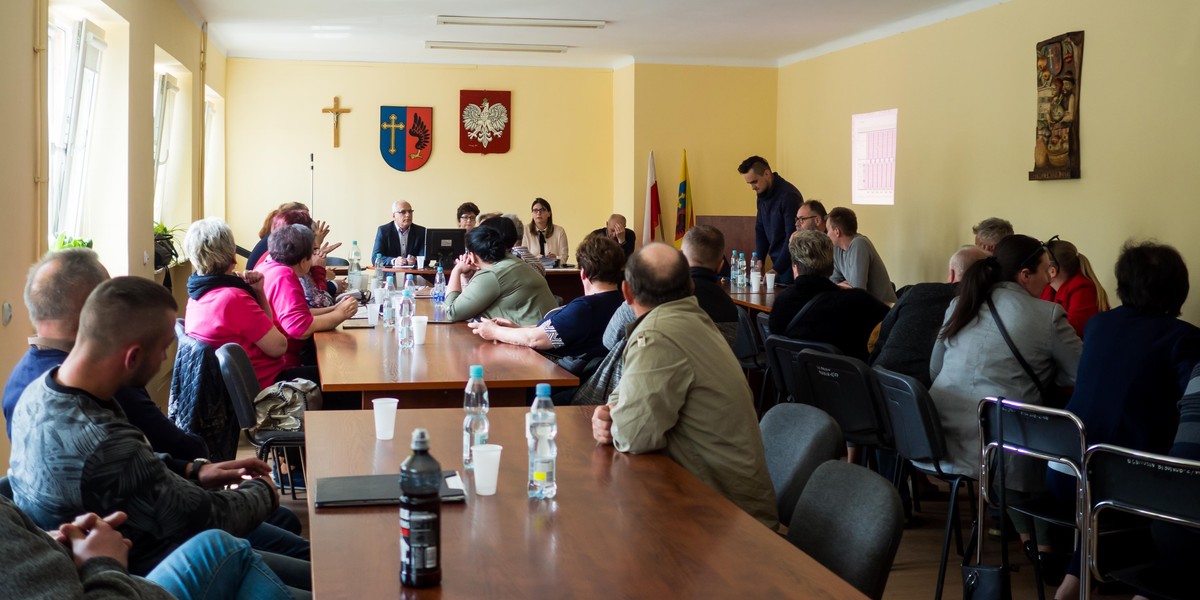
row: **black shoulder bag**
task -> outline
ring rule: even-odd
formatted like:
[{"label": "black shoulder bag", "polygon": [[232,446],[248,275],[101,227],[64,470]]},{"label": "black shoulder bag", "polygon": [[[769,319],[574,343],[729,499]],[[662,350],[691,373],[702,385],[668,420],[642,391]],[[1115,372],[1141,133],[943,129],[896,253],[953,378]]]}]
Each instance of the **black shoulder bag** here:
[{"label": "black shoulder bag", "polygon": [[[963,588],[963,600],[1011,600],[1011,592],[1007,543],[1001,539],[1001,559],[1000,566],[970,565],[969,551],[965,556],[962,564]],[[1003,398],[997,402],[998,457],[996,461],[998,472],[998,492],[1001,524],[1007,516],[1006,491],[1003,442],[1004,438],[1003,419]],[[979,539],[979,556],[982,556],[983,539]]]},{"label": "black shoulder bag", "polygon": [[1047,385],[1043,383],[1029,364],[1023,357],[1009,335],[991,299],[988,298],[987,303],[992,316],[1002,336],[1010,350],[1025,372],[1032,380],[1041,396],[1042,402],[1045,406],[1060,408],[1065,407],[1069,399],[1052,383]]}]

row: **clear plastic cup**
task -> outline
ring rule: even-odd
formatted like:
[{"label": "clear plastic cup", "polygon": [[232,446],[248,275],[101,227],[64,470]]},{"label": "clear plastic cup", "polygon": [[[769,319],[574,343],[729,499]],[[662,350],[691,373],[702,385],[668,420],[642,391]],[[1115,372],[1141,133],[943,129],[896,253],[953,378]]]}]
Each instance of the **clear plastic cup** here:
[{"label": "clear plastic cup", "polygon": [[372,401],[373,405],[375,424],[376,439],[381,440],[391,440],[394,436],[395,423],[398,404],[398,399],[394,398],[377,398]]},{"label": "clear plastic cup", "polygon": [[756,293],[760,292],[762,281],[762,274],[756,272],[751,274],[750,281],[750,291]]},{"label": "clear plastic cup", "polygon": [[766,274],[766,288],[768,292],[773,291],[775,284],[776,274],[772,272]]},{"label": "clear plastic cup", "polygon": [[413,316],[412,319],[414,345],[424,345],[425,343],[429,317],[427,316]]},{"label": "clear plastic cup", "polygon": [[502,446],[493,444],[472,445],[474,463],[475,491],[477,495],[490,496],[496,493]]}]

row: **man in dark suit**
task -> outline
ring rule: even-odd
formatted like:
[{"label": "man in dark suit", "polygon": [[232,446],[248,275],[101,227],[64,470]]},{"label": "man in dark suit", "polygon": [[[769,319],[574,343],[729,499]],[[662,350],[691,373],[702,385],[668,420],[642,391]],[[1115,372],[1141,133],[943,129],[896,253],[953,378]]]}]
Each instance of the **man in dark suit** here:
[{"label": "man in dark suit", "polygon": [[415,266],[417,257],[425,255],[425,244],[426,228],[413,224],[413,208],[408,201],[397,201],[392,204],[392,222],[381,225],[378,229],[371,257],[373,262],[376,255],[381,255],[386,264],[392,266]]},{"label": "man in dark suit", "polygon": [[605,227],[594,230],[593,234],[602,234],[616,241],[621,247],[626,257],[631,256],[634,250],[636,241],[636,236],[634,231],[626,229],[626,218],[622,215],[618,214],[614,214],[609,217]]}]

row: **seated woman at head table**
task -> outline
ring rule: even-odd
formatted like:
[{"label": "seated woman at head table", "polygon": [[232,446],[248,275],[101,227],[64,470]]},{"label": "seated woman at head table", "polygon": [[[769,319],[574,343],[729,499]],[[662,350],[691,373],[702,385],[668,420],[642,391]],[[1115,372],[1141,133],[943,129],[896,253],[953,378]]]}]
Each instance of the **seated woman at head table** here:
[{"label": "seated woman at head table", "polygon": [[565,230],[560,226],[556,226],[553,221],[552,210],[549,202],[542,198],[537,198],[531,205],[532,222],[524,232],[523,240],[521,245],[527,247],[536,256],[546,258],[557,258],[560,264],[568,263],[569,245]]},{"label": "seated woman at head table", "polygon": [[[458,259],[447,280],[446,315],[450,321],[463,321],[477,317],[504,319],[519,326],[535,325],[557,304],[544,277],[526,263],[512,255],[506,236],[497,228],[482,225],[470,231],[466,237],[466,253]],[[470,287],[464,284],[470,278]]]},{"label": "seated woman at head table", "polygon": [[617,242],[600,234],[591,234],[578,246],[576,256],[580,266],[584,295],[575,299],[560,309],[554,310],[536,325],[519,326],[503,318],[485,318],[469,325],[475,333],[484,339],[535,348],[557,357],[571,357],[570,363],[582,370],[591,360],[602,358],[608,353],[603,341],[605,329],[613,314],[625,302],[620,289],[625,261],[624,251]]}]

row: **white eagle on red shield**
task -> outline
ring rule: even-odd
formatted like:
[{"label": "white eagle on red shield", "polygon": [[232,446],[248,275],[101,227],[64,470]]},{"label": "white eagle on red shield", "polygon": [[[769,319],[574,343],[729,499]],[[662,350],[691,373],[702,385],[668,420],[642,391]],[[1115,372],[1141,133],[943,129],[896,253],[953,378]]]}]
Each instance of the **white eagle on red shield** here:
[{"label": "white eagle on red shield", "polygon": [[508,112],[506,107],[501,103],[491,104],[485,97],[480,105],[470,104],[465,107],[462,114],[464,128],[467,130],[467,138],[477,140],[485,149],[494,138],[501,137],[508,122]]}]

